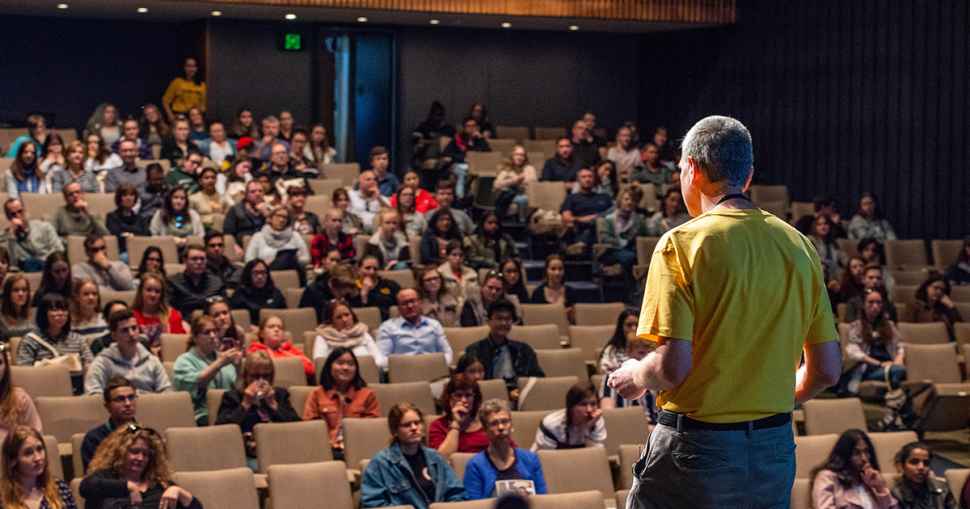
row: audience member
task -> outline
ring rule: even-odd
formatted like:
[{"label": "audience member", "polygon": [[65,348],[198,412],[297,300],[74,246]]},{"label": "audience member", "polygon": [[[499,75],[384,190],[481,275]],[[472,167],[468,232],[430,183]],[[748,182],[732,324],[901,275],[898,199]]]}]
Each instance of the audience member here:
[{"label": "audience member", "polygon": [[509,158],[500,165],[498,173],[493,183],[493,188],[497,194],[495,206],[500,217],[515,216],[524,221],[528,212],[528,198],[527,191],[530,184],[537,181],[538,177],[535,167],[531,164],[524,146],[517,144],[513,148]]},{"label": "audience member", "polygon": [[162,106],[170,122],[178,116],[188,114],[190,109],[197,108],[202,112],[206,112],[207,96],[207,88],[202,79],[197,60],[193,57],[185,57],[183,64],[183,75],[175,78],[168,85],[162,98]]},{"label": "audience member", "polygon": [[206,264],[207,270],[219,276],[225,282],[227,286],[233,289],[238,286],[241,273],[240,267],[235,264],[224,254],[225,244],[225,238],[222,232],[212,229],[207,229],[204,239],[207,260]]},{"label": "audience member", "polygon": [[251,468],[256,467],[256,444],[253,429],[257,424],[275,422],[295,422],[300,420],[299,415],[292,406],[287,389],[274,385],[275,367],[269,354],[264,351],[254,351],[245,355],[236,385],[224,393],[215,421],[215,425],[234,424],[239,426],[242,432],[249,464]]},{"label": "audience member", "polygon": [[283,294],[273,281],[269,265],[263,260],[258,258],[248,262],[242,270],[241,283],[229,300],[231,308],[245,310],[249,313],[251,323],[258,323],[261,309],[287,309],[286,299]]},{"label": "audience member", "polygon": [[477,123],[482,136],[488,139],[496,138],[496,131],[488,117],[488,112],[486,108],[482,103],[477,102],[472,104],[467,117],[474,119]]},{"label": "audience member", "polygon": [[885,288],[889,296],[892,297],[895,286],[895,280],[890,271],[887,270],[886,261],[883,244],[877,240],[872,238],[867,238],[860,241],[857,246],[857,251],[860,255],[867,265],[876,265],[881,267],[882,276],[880,284]]},{"label": "audience member", "polygon": [[95,218],[88,209],[88,204],[84,197],[80,182],[69,182],[64,187],[62,193],[66,204],[57,210],[53,221],[55,229],[60,236],[64,237],[72,235],[86,236],[93,233],[102,236],[110,234],[100,219]]},{"label": "audience member", "polygon": [[80,335],[72,331],[67,299],[60,295],[51,293],[42,299],[36,311],[36,330],[26,334],[18,346],[16,362],[20,366],[47,365],[53,364],[64,366],[69,369],[76,392],[80,392],[83,374],[92,363],[93,356],[88,345]]},{"label": "audience member", "polygon": [[264,164],[258,171],[258,175],[268,177],[271,183],[275,186],[281,186],[285,187],[288,182],[294,180],[300,181],[302,185],[303,174],[297,170],[289,154],[289,144],[283,141],[278,141],[272,144],[269,161]]},{"label": "audience member", "polygon": [[852,255],[849,259],[840,279],[837,283],[829,282],[829,289],[830,301],[834,307],[841,303],[847,303],[854,298],[860,297],[865,289],[863,280],[864,276],[865,261],[860,257]]},{"label": "audience member", "polygon": [[312,354],[314,360],[327,357],[333,351],[340,348],[350,349],[357,356],[370,356],[378,367],[385,370],[388,361],[381,352],[373,338],[369,333],[367,325],[359,321],[351,306],[345,301],[338,299],[334,299],[327,304],[325,314],[325,323],[317,329]]},{"label": "audience member", "polygon": [[821,216],[827,217],[830,221],[831,229],[830,235],[835,239],[846,238],[848,234],[845,228],[841,217],[837,210],[837,204],[833,198],[826,196],[816,196],[813,202],[814,210],[814,214],[805,215],[800,218],[796,218],[797,220],[794,224],[797,229],[805,235],[809,235],[813,230],[816,219]]},{"label": "audience member", "polygon": [[530,302],[537,304],[553,304],[560,303],[565,307],[569,321],[573,323],[574,305],[577,299],[575,290],[565,284],[565,266],[562,257],[556,254],[552,254],[545,259],[543,281],[533,290]]},{"label": "audience member", "polygon": [[407,238],[421,238],[427,228],[427,222],[422,214],[417,210],[415,200],[415,190],[407,186],[401,186],[398,190],[392,197],[392,206],[396,207],[398,215],[401,219],[403,232]]},{"label": "audience member", "polygon": [[161,209],[164,205],[164,199],[168,192],[168,187],[165,181],[165,171],[159,163],[152,163],[146,166],[146,183],[144,189],[140,190],[139,205],[139,215],[145,219],[146,223],[150,221],[157,210]]},{"label": "audience member", "polygon": [[204,114],[200,108],[196,107],[192,107],[188,111],[186,115],[189,121],[190,129],[190,135],[189,139],[197,146],[201,143],[209,140],[209,135],[206,128],[206,122]]},{"label": "audience member", "polygon": [[[348,264],[342,263],[338,260],[329,271],[322,274],[310,285],[305,289],[298,307],[311,307],[316,309],[318,323],[324,323],[328,320],[325,314],[326,305],[331,299],[338,298],[351,302],[360,294],[357,285],[357,276],[353,268]],[[333,256],[336,251],[332,250],[328,256]]]},{"label": "audience member", "polygon": [[330,437],[330,446],[337,460],[343,459],[344,445],[342,423],[342,418],[377,418],[381,416],[376,396],[361,376],[358,360],[351,347],[338,346],[330,352],[325,361],[319,376],[319,385],[307,398],[303,412],[303,420],[314,420],[321,419],[326,422]]},{"label": "audience member", "polygon": [[178,356],[174,364],[173,383],[175,390],[186,391],[190,394],[193,404],[196,424],[203,427],[209,423],[207,400],[207,391],[211,389],[229,390],[236,384],[238,366],[242,358],[241,344],[237,344],[233,341],[223,342],[219,328],[211,317],[204,314],[200,314],[192,319],[190,336],[188,342],[188,351]]},{"label": "audience member", "polygon": [[161,275],[167,277],[165,266],[164,254],[159,246],[147,246],[142,255],[142,258],[137,269],[137,278],[139,279],[145,274],[150,273],[156,273]]},{"label": "audience member", "polygon": [[160,359],[151,353],[139,340],[140,329],[134,315],[127,309],[110,314],[108,321],[111,334],[111,344],[99,353],[86,373],[84,386],[86,394],[99,394],[103,392],[110,379],[115,376],[123,376],[129,379],[138,391],[155,393],[171,390],[172,387],[165,369]]},{"label": "audience member", "polygon": [[[101,192],[101,184],[93,172],[85,167],[84,160],[84,145],[79,141],[75,140],[70,143],[66,152],[66,158],[64,166],[56,165],[46,173],[46,189],[51,193],[61,193],[66,184],[73,181],[80,183],[84,192]],[[106,184],[111,182],[110,176],[116,172],[125,172],[129,162],[134,165],[133,151],[130,142],[122,143],[122,160],[125,164],[107,171],[108,178]],[[114,191],[113,187],[109,191]]]},{"label": "audience member", "polygon": [[620,181],[629,181],[639,168],[642,168],[643,164],[640,152],[634,142],[632,129],[628,127],[622,127],[617,130],[616,139],[616,144],[608,150],[607,158],[616,165],[618,177]]},{"label": "audience member", "polygon": [[78,334],[84,340],[86,344],[90,345],[97,339],[108,333],[107,323],[101,312],[101,302],[98,283],[87,278],[76,279],[73,285],[71,297],[69,301],[70,322],[72,332]]},{"label": "audience member", "polygon": [[[111,315],[117,312],[130,310],[128,306],[124,301],[115,299],[108,302],[104,305],[101,311],[102,318],[105,320],[105,323],[109,323]],[[104,334],[90,342],[90,347],[93,355],[97,356],[102,351],[112,343],[112,335],[109,326]]]},{"label": "audience member", "polygon": [[488,321],[488,311],[492,305],[500,301],[508,301],[513,307],[513,324],[520,323],[522,315],[520,303],[516,295],[508,295],[506,291],[506,285],[502,276],[499,272],[492,270],[487,273],[480,284],[469,285],[471,291],[464,296],[464,303],[461,310],[461,326],[466,327],[486,325]]},{"label": "audience member", "polygon": [[832,281],[838,279],[845,262],[845,255],[840,249],[833,235],[833,225],[828,216],[820,215],[816,217],[811,231],[808,235],[814,246],[823,266],[826,281]]},{"label": "audience member", "polygon": [[290,217],[285,207],[278,206],[272,209],[269,215],[267,223],[262,229],[253,235],[246,250],[245,258],[247,262],[257,259],[263,260],[274,270],[296,270],[302,282],[305,274],[304,267],[311,262],[309,250],[302,236],[294,232],[290,222]]},{"label": "audience member", "polygon": [[41,270],[45,259],[56,252],[64,251],[65,247],[61,238],[51,223],[43,220],[29,219],[26,209],[22,201],[17,198],[8,198],[4,203],[4,212],[9,224],[3,231],[0,240],[6,246],[14,265],[24,272],[36,272]]},{"label": "audience member", "polygon": [[963,318],[950,297],[950,286],[943,276],[934,272],[917,289],[915,295],[916,300],[914,308],[910,313],[910,322],[922,323],[931,322],[944,322],[952,342],[956,340],[954,326],[955,322],[962,322]]},{"label": "audience member", "polygon": [[632,173],[632,180],[644,184],[653,183],[657,193],[662,192],[668,184],[672,183],[674,170],[666,165],[662,164],[660,157],[660,149],[656,143],[648,142],[642,148],[640,154],[642,164]]},{"label": "audience member", "polygon": [[[168,160],[174,173],[186,161],[190,153],[198,153],[197,150],[190,140],[191,130],[190,124],[187,118],[180,116],[172,121],[173,129],[172,127],[171,136],[163,140],[160,153],[160,158]],[[180,172],[179,178],[183,178],[190,173]],[[202,160],[201,154],[199,154],[199,161],[195,164],[200,164]],[[178,182],[174,182],[172,185],[178,184]],[[170,178],[168,182],[173,182]]]},{"label": "audience member", "polygon": [[444,387],[439,405],[444,409],[444,415],[430,422],[428,443],[429,447],[436,449],[441,456],[447,459],[455,453],[477,453],[486,449],[489,444],[488,437],[477,415],[482,402],[482,395],[478,383],[468,379],[463,375],[457,374],[452,376]]},{"label": "audience member", "polygon": [[574,154],[574,147],[570,139],[566,137],[562,137],[557,140],[556,154],[545,162],[541,176],[541,181],[559,181],[567,183],[567,190],[570,185],[570,183],[575,181],[577,172],[583,167],[582,163]]},{"label": "audience member", "polygon": [[891,492],[901,509],[937,508],[944,509],[959,509],[953,494],[950,490],[946,480],[934,476],[930,465],[933,459],[933,453],[925,443],[919,442],[910,442],[902,447],[895,455],[894,462],[897,470],[901,475],[893,484]]},{"label": "audience member", "polygon": [[72,274],[77,278],[90,278],[99,286],[118,291],[132,290],[134,286],[132,275],[128,265],[119,261],[113,261],[107,258],[107,244],[104,237],[96,234],[89,234],[84,241],[85,252],[87,257],[86,261],[75,263],[72,268]]},{"label": "audience member", "polygon": [[[220,296],[216,296],[207,300],[204,310],[205,314],[213,319],[216,325],[219,329],[219,336],[224,344],[228,344],[230,340],[237,345],[243,345],[246,341],[246,334],[242,327],[236,325],[227,300]],[[256,327],[250,326],[251,331],[256,331]]]},{"label": "audience member", "polygon": [[10,158],[16,158],[21,146],[26,143],[34,146],[36,154],[42,154],[42,148],[49,133],[45,117],[41,114],[33,113],[26,117],[25,121],[27,130],[27,134],[20,135],[11,142],[5,157]]},{"label": "audience member", "polygon": [[[483,499],[502,495],[509,491],[498,488],[497,482],[515,480],[517,489],[524,489],[531,494],[547,494],[547,489],[541,464],[537,455],[529,450],[514,447],[512,437],[513,424],[511,414],[506,402],[496,399],[484,401],[479,412],[479,418],[489,440],[489,444],[487,448],[473,457],[466,466],[463,482],[467,499],[474,500]],[[522,486],[524,480],[528,483],[527,487]]]},{"label": "audience member", "polygon": [[412,140],[412,157],[411,166],[417,168],[423,167],[429,161],[439,156],[439,141],[441,137],[455,137],[455,129],[446,119],[446,112],[444,106],[436,100],[431,103],[427,117],[413,131],[411,135]]},{"label": "audience member", "polygon": [[[3,474],[0,478],[0,506],[7,508],[70,509],[77,509],[70,487],[62,480],[54,478],[49,467],[49,457],[45,447],[44,438],[38,430],[27,426],[16,426],[2,443],[2,466]],[[60,461],[59,455],[53,452],[51,454],[55,461]]]},{"label": "audience member", "polygon": [[673,169],[678,161],[675,156],[675,149],[669,141],[669,132],[667,128],[663,126],[656,126],[652,132],[651,141],[658,151],[658,162]]},{"label": "audience member", "polygon": [[117,208],[106,215],[106,227],[111,234],[117,237],[119,252],[127,253],[127,238],[134,236],[147,236],[151,234],[149,228],[149,219],[136,212],[134,208],[138,205],[139,195],[138,189],[126,183],[118,186],[115,192],[114,202]]},{"label": "audience member", "polygon": [[349,192],[350,206],[350,212],[359,217],[362,223],[363,231],[367,233],[373,233],[374,229],[374,218],[381,208],[390,207],[388,199],[381,194],[378,188],[375,173],[370,170],[363,170],[359,176],[357,187]]},{"label": "audience member", "polygon": [[371,149],[369,156],[370,164],[370,168],[374,173],[380,194],[387,198],[391,197],[401,185],[399,179],[390,169],[389,153],[386,147],[380,146],[376,146]]},{"label": "audience member", "polygon": [[263,199],[263,189],[260,183],[254,179],[245,184],[245,195],[244,200],[236,204],[229,209],[224,220],[223,231],[227,234],[234,236],[238,246],[243,245],[243,237],[253,235],[262,228],[266,222],[266,215],[268,211]]},{"label": "audience member", "polygon": [[44,260],[43,272],[39,288],[33,297],[32,304],[35,307],[39,307],[42,299],[49,293],[55,293],[60,295],[66,300],[71,299],[73,280],[71,268],[66,255],[62,250],[51,254]]},{"label": "audience member", "polygon": [[842,433],[825,462],[812,471],[811,496],[813,509],[822,509],[834,507],[850,507],[854,506],[878,509],[889,509],[898,507],[898,503],[893,497],[888,485],[880,472],[876,455],[871,441],[863,430],[851,429]]},{"label": "audience member", "polygon": [[139,136],[146,141],[149,146],[161,146],[162,140],[170,136],[170,127],[163,117],[158,107],[154,104],[149,103],[142,106],[142,115],[139,122],[140,129]]},{"label": "audience member", "polygon": [[445,179],[438,182],[436,186],[436,191],[434,199],[437,203],[437,207],[432,208],[425,212],[425,218],[429,226],[433,226],[435,222],[433,217],[436,212],[441,211],[445,211],[451,216],[453,221],[457,226],[462,235],[468,235],[473,232],[475,225],[471,218],[463,211],[452,207],[455,199],[455,185],[451,179]]},{"label": "audience member", "polygon": [[[639,397],[635,399],[626,399],[607,384],[603,383],[598,396],[601,409],[621,408],[638,406],[643,409],[647,421],[651,424],[657,424],[659,409],[655,402],[655,395],[653,391],[646,391]],[[630,332],[626,340],[625,358],[630,359],[641,360],[656,348],[656,343]],[[604,374],[609,375],[609,371]]]},{"label": "audience member", "polygon": [[314,364],[302,351],[294,346],[281,318],[275,315],[268,315],[260,321],[256,340],[247,347],[247,353],[262,351],[266,352],[273,358],[297,357],[302,362],[307,380],[312,380],[315,374]]},{"label": "audience member", "polygon": [[632,274],[632,269],[637,261],[636,239],[640,236],[650,236],[648,221],[637,209],[637,193],[631,188],[624,188],[617,194],[617,207],[611,212],[605,215],[602,222],[597,227],[599,243],[608,246],[599,259],[599,263],[605,267],[618,265],[621,270],[612,270],[608,275],[617,275],[621,273]]},{"label": "audience member", "polygon": [[884,283],[884,277],[885,271],[880,265],[874,264],[867,264],[863,270],[863,293],[847,301],[847,310],[845,318],[845,322],[852,322],[856,320],[865,313],[865,305],[864,298],[867,290],[879,290],[882,295],[882,306],[891,321],[897,322],[897,311],[895,305],[889,297],[888,291]]},{"label": "audience member", "polygon": [[[420,178],[418,174],[415,170],[409,170],[404,174],[403,183],[398,191],[404,188],[410,188],[413,192],[414,201],[413,206],[414,210],[412,211],[422,215],[438,207],[437,201],[433,194],[426,190],[420,187]],[[390,196],[390,203],[391,207],[398,207],[398,202],[399,198],[395,195]]]},{"label": "audience member", "polygon": [[428,228],[422,237],[420,245],[421,260],[426,264],[438,264],[447,262],[448,244],[456,244],[461,250],[462,234],[454,221],[454,216],[447,211],[439,209],[430,216]]},{"label": "audience member", "polygon": [[631,308],[625,308],[618,316],[613,334],[603,347],[599,355],[598,364],[600,372],[608,374],[619,368],[629,357],[627,353],[627,349],[628,337],[636,333],[638,322],[638,311]]},{"label": "audience member", "polygon": [[893,389],[900,387],[906,376],[906,370],[904,362],[905,351],[902,344],[903,339],[894,323],[889,317],[883,306],[885,300],[884,291],[877,289],[867,289],[864,293],[864,312],[860,317],[849,324],[848,342],[845,348],[845,358],[856,365],[843,375],[843,380],[840,384],[844,392],[851,394],[858,394],[858,384],[865,380],[888,381]]},{"label": "audience member", "polygon": [[289,186],[286,191],[287,197],[287,206],[290,218],[295,232],[301,235],[313,235],[321,231],[321,225],[320,220],[317,214],[305,209],[308,191],[306,187],[300,186]]},{"label": "audience member", "polygon": [[500,261],[509,258],[518,258],[517,248],[512,237],[504,233],[498,215],[490,211],[483,214],[479,225],[474,234],[464,238],[463,245],[467,254],[468,264],[475,269],[496,269]]},{"label": "audience member", "polygon": [[123,165],[123,162],[118,154],[114,154],[106,144],[103,138],[97,133],[89,133],[84,136],[85,142],[85,170],[100,176],[106,171]]},{"label": "audience member", "polygon": [[486,379],[500,379],[504,381],[509,392],[509,400],[518,402],[519,396],[518,378],[523,377],[544,377],[545,373],[540,366],[535,352],[531,346],[526,343],[509,338],[512,325],[518,320],[515,307],[512,302],[503,299],[495,301],[488,306],[487,324],[489,328],[488,336],[468,346],[465,351],[465,355],[471,355],[480,360],[484,367]]},{"label": "audience member", "polygon": [[466,352],[460,356],[453,372],[454,376],[459,374],[463,375],[469,380],[477,383],[485,379],[485,367],[481,360],[475,356]]},{"label": "audience member", "polygon": [[521,260],[517,258],[510,258],[502,261],[500,268],[501,273],[506,285],[506,295],[513,295],[522,303],[531,302],[524,280],[524,273]]},{"label": "audience member", "polygon": [[7,341],[14,337],[23,337],[29,333],[36,331],[36,326],[30,315],[31,292],[29,281],[22,274],[12,274],[3,281],[3,298],[0,304],[0,339]]},{"label": "audience member", "polygon": [[876,195],[865,191],[860,198],[858,211],[851,219],[848,228],[848,238],[858,240],[871,238],[883,242],[898,238],[890,222],[883,217]]},{"label": "audience member", "polygon": [[591,133],[588,133],[586,123],[582,120],[577,120],[572,126],[569,139],[573,146],[573,157],[582,168],[592,168],[599,162],[600,156],[598,146],[594,143]]},{"label": "audience member", "polygon": [[946,279],[952,284],[959,285],[970,284],[970,236],[964,238],[962,247],[956,259],[947,269],[945,275]]},{"label": "audience member", "polygon": [[[136,423],[137,404],[138,396],[135,388],[131,382],[122,376],[111,377],[105,387],[102,394],[104,407],[107,411],[109,417],[106,422],[86,432],[83,439],[80,453],[84,470],[86,471],[100,444],[114,431],[132,423]],[[83,474],[83,471],[76,474]]]},{"label": "audience member", "polygon": [[216,295],[224,296],[226,288],[224,281],[217,275],[207,271],[207,258],[205,248],[198,244],[187,244],[185,251],[185,268],[183,272],[172,276],[168,279],[169,299],[169,304],[184,316],[190,316],[193,311],[203,308],[205,300]]},{"label": "audience member", "polygon": [[650,235],[659,237],[668,231],[690,220],[679,188],[671,187],[664,194],[663,199],[660,205],[660,210],[655,213],[648,219],[647,230]]},{"label": "audience member", "polygon": [[42,174],[46,176],[53,168],[64,167],[66,163],[65,158],[65,146],[63,138],[55,132],[48,135],[43,145],[43,149],[39,153],[37,157],[39,161],[39,166]]},{"label": "audience member", "polygon": [[443,328],[437,320],[421,315],[422,306],[417,291],[410,289],[402,289],[397,294],[397,303],[400,316],[384,321],[378,329],[377,338],[378,346],[385,357],[395,354],[402,355],[431,353],[442,352],[445,357],[446,364],[451,365],[453,352],[445,336]]},{"label": "audience member", "polygon": [[177,246],[182,247],[189,241],[189,237],[202,237],[204,233],[203,223],[198,213],[189,207],[188,191],[180,185],[170,189],[166,197],[164,207],[158,210],[152,218],[149,227],[152,236],[173,236]]},{"label": "audience member", "polygon": [[0,344],[0,443],[19,426],[25,426],[43,432],[41,420],[31,397],[23,388],[15,385],[11,379],[11,373],[13,364],[8,344]]},{"label": "audience member", "polygon": [[532,450],[586,447],[604,447],[607,432],[598,399],[592,385],[588,382],[575,384],[568,390],[565,400],[565,408],[549,414],[543,418],[537,431]]},{"label": "audience member", "polygon": [[[615,165],[611,160],[602,160],[593,167],[594,181],[593,192],[606,195],[613,201],[619,192],[619,182]],[[578,183],[573,186],[573,192],[577,192],[580,187]]]},{"label": "audience member", "polygon": [[108,171],[105,178],[105,188],[106,192],[112,192],[122,183],[128,183],[138,188],[143,188],[145,183],[145,175],[144,170],[138,167],[136,163],[138,159],[148,160],[153,159],[150,146],[138,137],[138,124],[134,119],[130,119],[125,122],[125,137],[118,141],[113,149],[121,158],[123,165]]},{"label": "audience member", "polygon": [[238,110],[231,130],[230,137],[238,140],[245,137],[254,139],[258,137],[257,129],[255,125],[253,113],[251,109],[247,107],[243,107]]},{"label": "audience member", "polygon": [[214,226],[215,215],[225,215],[233,204],[230,198],[225,194],[221,194],[216,190],[217,170],[211,167],[203,167],[199,173],[199,190],[191,195],[188,200],[190,208],[198,214],[203,227],[210,229]]},{"label": "audience member", "polygon": [[374,508],[408,504],[416,509],[428,509],[431,504],[437,502],[455,502],[463,500],[465,496],[464,488],[447,461],[433,449],[424,446],[424,415],[413,403],[401,402],[393,406],[388,413],[387,421],[391,436],[391,444],[373,457],[363,472],[360,503],[362,508]]},{"label": "audience member", "polygon": [[358,279],[356,285],[359,291],[350,301],[354,307],[365,307],[376,306],[380,311],[382,322],[390,317],[390,309],[395,303],[395,298],[401,289],[395,281],[381,277],[379,271],[383,261],[375,254],[364,254],[358,263],[357,272]]},{"label": "audience member", "polygon": [[338,152],[330,145],[326,127],[322,124],[316,124],[311,127],[309,135],[309,140],[303,152],[303,157],[308,160],[310,165],[321,169],[324,165],[334,163]]},{"label": "audience member", "polygon": [[477,272],[463,264],[465,253],[460,242],[455,240],[447,242],[445,251],[446,257],[437,270],[441,274],[445,288],[456,297],[463,308],[465,299],[477,292],[479,284]]},{"label": "audience member", "polygon": [[[560,211],[565,232],[563,236],[563,241],[569,244],[581,243],[587,246],[591,246],[595,243],[596,229],[596,221],[615,205],[611,196],[594,192],[594,174],[592,170],[583,168],[577,171],[576,177],[579,188],[576,192],[569,194],[561,206]],[[588,248],[584,247],[584,254]]]},{"label": "audience member", "polygon": [[[217,192],[224,195],[235,204],[242,202],[245,199],[246,183],[252,180],[252,161],[248,158],[241,157],[232,162],[228,170],[224,173],[217,174],[216,185]],[[245,149],[240,149],[241,153]]]},{"label": "audience member", "polygon": [[21,193],[30,193],[45,194],[49,192],[45,179],[39,164],[38,157],[39,150],[33,143],[21,143],[14,159],[10,164],[6,180],[6,193],[12,198],[18,198]]},{"label": "audience member", "polygon": [[485,137],[481,134],[477,121],[470,117],[463,120],[462,130],[453,137],[443,150],[438,164],[440,168],[445,169],[455,177],[455,196],[460,200],[465,196],[469,167],[466,161],[466,153],[470,151],[481,152],[490,152],[491,149]]},{"label": "audience member", "polygon": [[346,188],[338,188],[333,191],[331,197],[331,201],[334,208],[342,211],[342,229],[343,233],[353,236],[361,233],[365,233],[362,219],[351,210],[351,205],[350,194]]},{"label": "audience member", "polygon": [[460,315],[459,300],[444,286],[442,276],[434,266],[424,266],[416,270],[417,289],[422,303],[422,314],[438,321],[445,327],[458,327]]},{"label": "audience member", "polygon": [[337,249],[343,261],[350,261],[356,258],[356,250],[353,235],[343,232],[343,216],[346,214],[337,208],[329,208],[325,214],[321,232],[315,235],[311,240],[311,258],[314,267],[319,268],[323,262],[324,257],[333,249]]},{"label": "audience member", "polygon": [[377,229],[368,241],[365,252],[378,256],[382,262],[381,265],[384,270],[400,270],[408,268],[411,259],[409,243],[407,238],[401,230],[401,219],[397,211],[393,209],[384,209],[376,215]]},{"label": "audience member", "polygon": [[220,170],[226,170],[237,155],[236,141],[228,138],[225,126],[221,121],[214,121],[209,123],[209,138],[197,143],[203,155],[213,161]]}]

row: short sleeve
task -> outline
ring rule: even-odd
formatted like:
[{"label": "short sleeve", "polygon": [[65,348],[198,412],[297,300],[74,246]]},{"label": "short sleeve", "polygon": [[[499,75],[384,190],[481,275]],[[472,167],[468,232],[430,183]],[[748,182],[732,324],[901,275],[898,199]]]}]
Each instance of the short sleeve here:
[{"label": "short sleeve", "polygon": [[692,340],[694,317],[694,298],[689,278],[684,267],[683,259],[671,236],[667,235],[660,241],[651,258],[637,332],[638,336],[656,342],[662,337],[688,340]]},{"label": "short sleeve", "polygon": [[806,249],[812,261],[814,269],[812,273],[813,280],[811,284],[814,295],[812,302],[813,308],[810,312],[812,317],[805,339],[805,344],[818,344],[838,340],[839,338],[825,280],[821,270],[821,264],[817,254],[812,248],[808,247]]}]

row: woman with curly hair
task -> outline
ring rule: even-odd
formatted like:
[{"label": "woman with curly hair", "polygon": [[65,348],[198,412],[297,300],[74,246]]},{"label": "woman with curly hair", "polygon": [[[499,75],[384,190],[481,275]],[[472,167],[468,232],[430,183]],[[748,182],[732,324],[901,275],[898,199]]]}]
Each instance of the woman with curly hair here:
[{"label": "woman with curly hair", "polygon": [[42,432],[42,425],[40,417],[30,396],[26,391],[19,387],[14,385],[11,379],[11,369],[12,364],[10,350],[6,344],[0,344],[0,443],[4,440],[9,434],[19,426],[27,426]]},{"label": "woman with curly hair", "polygon": [[[69,486],[62,480],[53,478],[50,471],[47,451],[41,433],[36,429],[25,426],[18,426],[4,439],[2,447],[2,475],[0,475],[0,505],[6,509],[77,509]],[[55,454],[54,458],[59,461],[59,457]]]},{"label": "woman with curly hair", "polygon": [[202,509],[201,503],[188,491],[174,484],[172,480],[172,469],[168,462],[165,445],[158,432],[133,423],[117,429],[100,445],[89,467],[90,474],[83,479],[80,485],[80,494],[85,498],[86,508],[95,509],[114,507],[137,507],[141,509],[170,509],[181,508]]}]

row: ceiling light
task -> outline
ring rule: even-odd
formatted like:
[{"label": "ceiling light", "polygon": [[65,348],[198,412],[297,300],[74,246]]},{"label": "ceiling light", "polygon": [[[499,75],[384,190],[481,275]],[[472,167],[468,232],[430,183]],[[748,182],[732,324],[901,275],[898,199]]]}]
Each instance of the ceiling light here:
[{"label": "ceiling light", "polygon": [[211,12],[211,14],[212,16],[217,17],[221,16],[223,14],[222,11],[216,10],[215,10]]},{"label": "ceiling light", "polygon": [[357,22],[364,23],[368,22],[368,18],[363,16],[362,16],[356,19]]},{"label": "ceiling light", "polygon": [[429,22],[432,25],[437,25],[441,22],[437,19],[430,19]]},{"label": "ceiling light", "polygon": [[57,5],[57,7],[58,9],[65,10],[69,8],[69,5],[65,3],[61,3]]},{"label": "ceiling light", "polygon": [[577,25],[570,25],[569,28],[570,31],[577,31],[581,28]]},{"label": "ceiling light", "polygon": [[501,25],[502,28],[511,28],[511,26],[512,26],[510,22],[503,22]]},{"label": "ceiling light", "polygon": [[144,7],[140,7],[136,9],[138,13],[146,13],[148,12],[148,8]]},{"label": "ceiling light", "polygon": [[284,16],[286,20],[293,20],[297,19],[297,16],[293,13],[288,13]]}]

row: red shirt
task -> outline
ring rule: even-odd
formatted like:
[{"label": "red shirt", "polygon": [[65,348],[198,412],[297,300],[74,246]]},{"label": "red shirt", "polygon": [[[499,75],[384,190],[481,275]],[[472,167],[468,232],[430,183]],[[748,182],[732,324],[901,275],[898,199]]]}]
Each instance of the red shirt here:
[{"label": "red shirt", "polygon": [[271,349],[266,345],[255,340],[247,349],[247,353],[258,351],[266,351],[272,358],[297,357],[301,359],[306,375],[312,379],[315,375],[314,363],[306,357],[302,352],[294,346],[291,341],[286,341],[276,350]]},{"label": "red shirt", "polygon": [[[433,194],[423,189],[419,188],[415,197],[415,211],[419,213],[423,214],[438,207],[438,203],[434,197]],[[396,193],[390,197],[390,203],[391,207],[396,209],[397,205],[397,195]]]},{"label": "red shirt", "polygon": [[[178,334],[183,334],[187,333],[183,326],[183,320],[180,313],[177,309],[169,308],[169,317],[167,327],[163,327],[163,333]],[[163,324],[158,316],[146,316],[139,310],[133,310],[133,314],[139,326],[144,329],[150,327]]]},{"label": "red shirt", "polygon": [[[477,431],[467,432],[459,432],[459,443],[457,452],[464,453],[477,453],[486,449],[489,444],[489,439],[483,427]],[[436,449],[444,442],[449,430],[449,424],[446,420],[445,415],[431,422],[429,429],[429,434],[428,439],[429,447]],[[514,441],[511,442],[512,448],[517,447]]]}]

